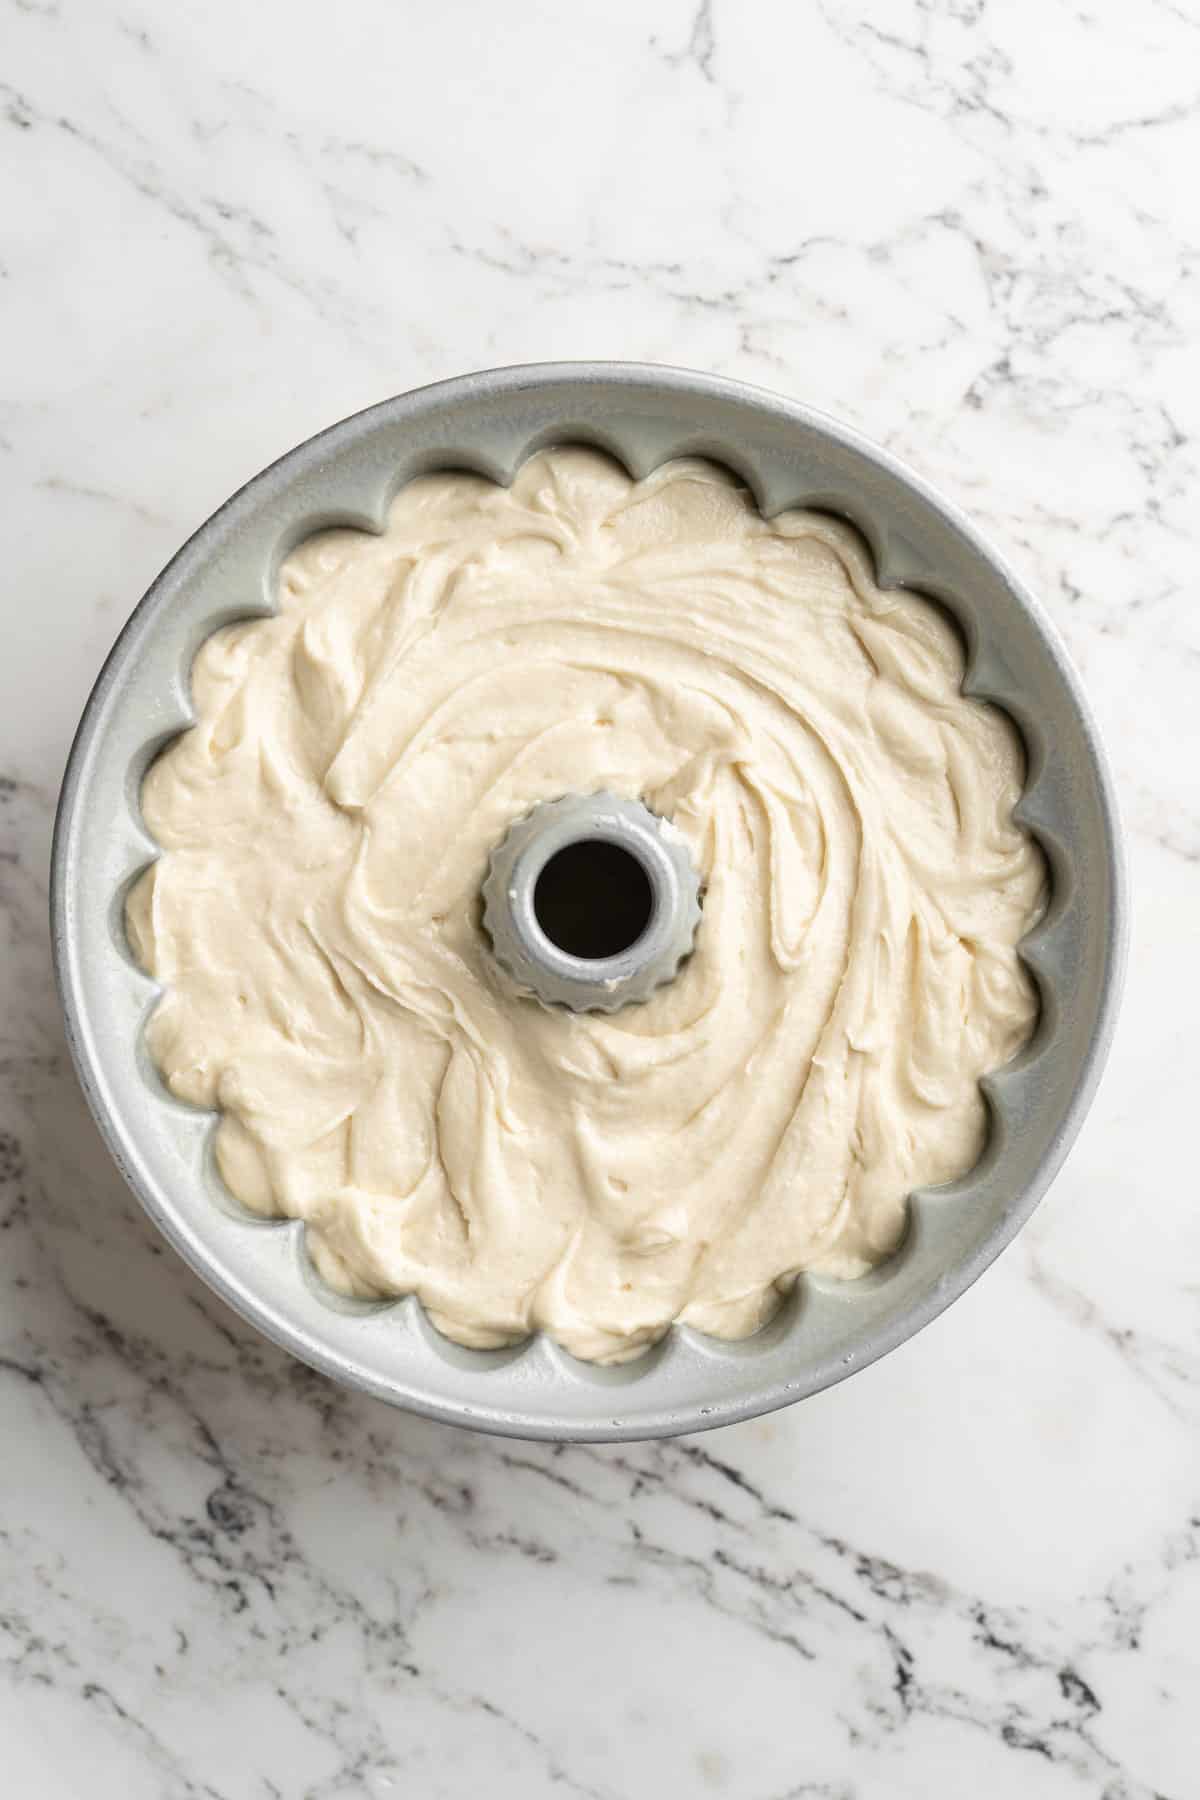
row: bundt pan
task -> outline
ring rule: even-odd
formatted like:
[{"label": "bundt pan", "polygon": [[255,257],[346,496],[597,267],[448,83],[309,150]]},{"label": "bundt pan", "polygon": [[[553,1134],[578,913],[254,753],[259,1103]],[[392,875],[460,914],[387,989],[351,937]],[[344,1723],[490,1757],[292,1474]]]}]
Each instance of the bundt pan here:
[{"label": "bundt pan", "polygon": [[[1118,818],[1098,734],[1062,645],[1036,602],[964,520],[920,480],[844,426],[771,393],[696,373],[651,366],[586,363],[518,367],[465,376],[386,401],[319,434],[251,481],[198,530],[153,585],[123,630],[91,694],[68,762],[55,831],[51,902],[53,938],[68,1037],[86,1096],[117,1164],[153,1220],[203,1279],[244,1317],[305,1362],[352,1387],[443,1421],[520,1437],[584,1440],[631,1439],[697,1431],[769,1411],[823,1389],[902,1343],[960,1295],[1016,1234],[1060,1166],[1088,1108],[1111,1040],[1123,961],[1126,907]],[[1042,992],[1040,1026],[1021,1057],[985,1082],[993,1123],[983,1160],[953,1186],[912,1195],[910,1231],[895,1257],[856,1283],[802,1278],[775,1318],[754,1337],[728,1344],[677,1327],[640,1359],[611,1369],[580,1363],[541,1336],[502,1352],[466,1351],[439,1335],[414,1298],[374,1305],[337,1297],[311,1270],[300,1222],[263,1222],[242,1211],[216,1177],[210,1145],[216,1117],[171,1100],[150,1063],[141,1036],[157,990],[130,958],[122,910],[128,883],[157,852],[139,817],[139,784],[152,757],[189,722],[189,669],[198,647],[217,626],[271,609],[279,561],[304,537],[331,524],[379,528],[391,497],[406,479],[439,467],[467,467],[505,484],[534,449],[573,441],[610,451],[638,478],[673,456],[703,454],[736,470],[768,516],[789,507],[820,507],[849,519],[870,543],[883,585],[910,586],[945,604],[961,625],[968,651],[967,692],[1004,706],[1024,736],[1029,771],[1018,815],[1044,846],[1053,880],[1049,911],[1021,948]]]}]

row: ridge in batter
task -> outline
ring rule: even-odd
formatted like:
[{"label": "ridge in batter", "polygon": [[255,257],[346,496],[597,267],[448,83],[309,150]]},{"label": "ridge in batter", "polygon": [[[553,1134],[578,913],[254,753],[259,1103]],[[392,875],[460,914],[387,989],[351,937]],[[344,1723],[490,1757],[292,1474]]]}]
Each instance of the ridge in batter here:
[{"label": "ridge in batter", "polygon": [[[1005,715],[962,694],[963,647],[941,610],[915,594],[880,589],[860,537],[824,515],[793,511],[767,521],[729,473],[702,460],[673,461],[638,483],[599,452],[571,447],[535,455],[507,490],[469,473],[430,474],[400,490],[381,535],[333,529],[306,540],[282,565],[278,614],[215,632],[193,665],[196,723],[152,765],[142,791],[143,814],[163,852],[130,893],[126,925],[136,956],[165,989],[148,1027],[148,1046],[173,1094],[222,1113],[215,1146],[225,1183],[255,1213],[303,1218],[316,1267],[336,1289],[373,1297],[417,1292],[439,1330],[466,1346],[501,1346],[542,1328],[577,1356],[607,1363],[634,1357],[677,1320],[721,1337],[743,1337],[762,1324],[800,1271],[857,1277],[893,1251],[904,1233],[909,1191],[966,1173],[987,1139],[979,1076],[1009,1060],[1034,1030],[1038,997],[1015,949],[1044,902],[1043,856],[1011,816],[1024,779],[1021,743]],[[639,798],[683,832],[707,891],[694,956],[649,1002],[609,1015],[550,1010],[516,993],[489,955],[478,907],[489,851],[537,802],[601,788]]]}]

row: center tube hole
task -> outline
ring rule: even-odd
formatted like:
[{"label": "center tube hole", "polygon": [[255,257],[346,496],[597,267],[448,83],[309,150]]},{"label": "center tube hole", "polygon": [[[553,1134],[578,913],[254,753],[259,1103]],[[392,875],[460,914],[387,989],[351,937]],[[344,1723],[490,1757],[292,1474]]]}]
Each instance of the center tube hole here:
[{"label": "center tube hole", "polygon": [[532,907],[543,934],[560,950],[578,959],[601,960],[616,956],[636,943],[650,923],[654,902],[652,885],[639,859],[618,844],[600,838],[586,838],[567,845],[550,857],[536,879]]}]

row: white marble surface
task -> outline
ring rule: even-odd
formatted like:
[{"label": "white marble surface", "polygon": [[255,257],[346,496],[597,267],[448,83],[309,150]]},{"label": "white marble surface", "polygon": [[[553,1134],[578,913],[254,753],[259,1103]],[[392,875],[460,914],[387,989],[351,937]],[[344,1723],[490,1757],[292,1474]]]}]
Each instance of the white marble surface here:
[{"label": "white marble surface", "polygon": [[[1200,1791],[1200,1195],[1193,1144],[1200,1059],[1200,224],[1200,9],[1195,0],[656,0],[471,0],[152,5],[142,0],[1,0],[0,15],[0,444],[6,543],[0,683],[0,1278],[2,1774],[5,1800],[233,1800],[585,1795],[597,1800],[1193,1799]],[[1110,1072],[1074,1155],[1029,1229],[971,1293],[915,1342],[836,1391],[764,1421],[674,1445],[559,1450],[477,1440],[342,1394],[255,1337],[160,1246],[109,1166],[68,1070],[46,959],[45,886],[50,813],[70,734],[99,661],[135,599],[182,537],[259,465],[324,424],[392,391],[473,366],[576,354],[680,361],[773,384],[859,422],[968,507],[1045,594],[1110,736],[1129,828],[1138,917],[1129,992]]]}]

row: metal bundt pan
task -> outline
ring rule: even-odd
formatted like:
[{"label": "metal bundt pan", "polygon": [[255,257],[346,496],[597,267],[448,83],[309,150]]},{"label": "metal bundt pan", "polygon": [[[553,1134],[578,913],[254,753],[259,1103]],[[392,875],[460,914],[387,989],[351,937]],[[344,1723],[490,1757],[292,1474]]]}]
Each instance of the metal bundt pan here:
[{"label": "metal bundt pan", "polygon": [[[824,1388],[904,1342],[961,1294],[1017,1233],[1058,1169],[1090,1104],[1112,1036],[1123,964],[1127,910],[1118,818],[1098,733],[1060,641],[1036,602],[958,513],[891,458],[842,425],[773,394],[709,376],[654,366],[587,363],[518,367],[465,376],[386,401],[319,434],[251,481],[198,530],[153,585],[123,630],[92,691],[68,762],[56,824],[51,891],[53,941],[69,1040],[87,1099],[118,1166],[152,1218],[202,1278],[245,1317],[308,1364],[365,1392],[445,1421],[516,1436],[585,1440],[628,1439],[695,1431],[763,1413]],[[967,691],[1005,706],[1026,739],[1029,776],[1018,814],[1044,845],[1054,882],[1049,912],[1022,947],[1044,1001],[1037,1036],[1017,1061],[985,1082],[994,1124],[982,1162],[954,1186],[913,1195],[908,1237],[893,1259],[858,1283],[802,1279],[775,1319],[754,1337],[731,1345],[677,1328],[640,1360],[610,1370],[580,1363],[543,1337],[502,1352],[468,1352],[438,1335],[414,1299],[378,1306],[339,1299],[312,1272],[299,1222],[260,1222],[240,1210],[216,1177],[210,1147],[215,1118],[171,1100],[147,1058],[141,1031],[157,990],[132,962],[122,929],[125,889],[156,851],[139,818],[139,785],[152,756],[189,721],[188,672],[197,648],[218,625],[271,609],[280,559],[308,534],[334,524],[378,529],[396,488],[420,472],[464,466],[505,484],[534,449],[574,440],[608,449],[639,478],[670,457],[697,453],[723,462],[745,479],[765,514],[802,505],[845,515],[869,540],[883,585],[912,586],[944,603],[960,622],[968,647]]]}]

